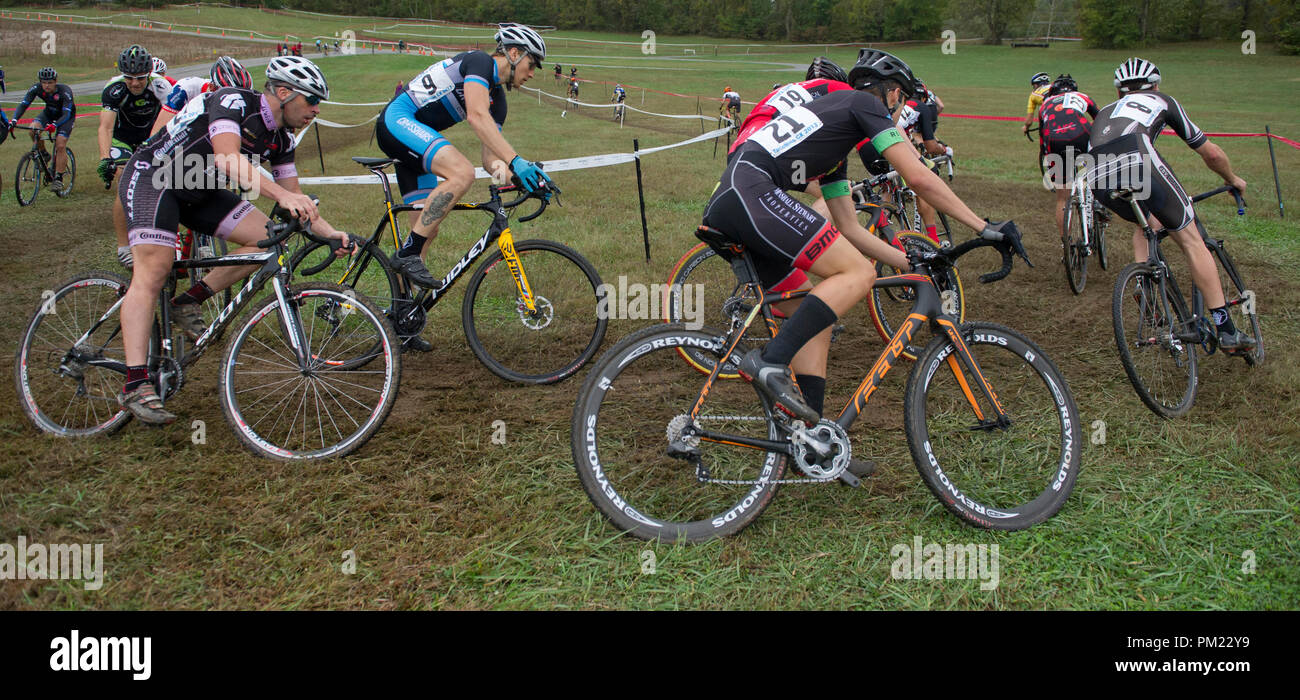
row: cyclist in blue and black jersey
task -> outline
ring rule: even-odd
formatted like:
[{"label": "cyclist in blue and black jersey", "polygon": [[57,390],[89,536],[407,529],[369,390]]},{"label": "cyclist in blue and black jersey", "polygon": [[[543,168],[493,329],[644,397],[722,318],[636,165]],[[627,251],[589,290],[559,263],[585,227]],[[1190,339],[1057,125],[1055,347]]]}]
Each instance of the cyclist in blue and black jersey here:
[{"label": "cyclist in blue and black jersey", "polygon": [[[435,289],[442,285],[427,269],[421,257],[455,203],[468,191],[475,177],[472,163],[439,132],[467,120],[480,142],[483,167],[494,175],[508,169],[520,178],[528,192],[536,191],[551,180],[538,165],[521,157],[500,133],[507,116],[506,91],[527,82],[545,58],[546,44],[536,32],[521,24],[502,24],[496,35],[496,52],[468,51],[432,65],[409,82],[406,91],[392,99],[382,112],[376,127],[377,142],[383,152],[397,161],[396,174],[404,204],[424,203],[423,212],[412,212],[410,236],[393,258],[394,267],[416,284]],[[427,349],[427,343],[408,342],[408,347]]]},{"label": "cyclist in blue and black jersey", "polygon": [[626,96],[625,90],[620,83],[615,85],[611,101],[617,105],[614,111],[614,119],[618,120],[623,117],[623,113]]},{"label": "cyclist in blue and black jersey", "polygon": [[[57,82],[57,73],[53,67],[43,67],[38,73],[38,82],[32,86],[16,109],[10,129],[18,122],[35,99],[42,99],[45,108],[33,118],[34,126],[55,135],[55,179],[52,185],[56,192],[63,189],[63,175],[67,168],[66,145],[75,124],[76,112],[73,93],[69,86]],[[39,140],[39,132],[31,132],[31,136],[44,154],[44,145]]]}]

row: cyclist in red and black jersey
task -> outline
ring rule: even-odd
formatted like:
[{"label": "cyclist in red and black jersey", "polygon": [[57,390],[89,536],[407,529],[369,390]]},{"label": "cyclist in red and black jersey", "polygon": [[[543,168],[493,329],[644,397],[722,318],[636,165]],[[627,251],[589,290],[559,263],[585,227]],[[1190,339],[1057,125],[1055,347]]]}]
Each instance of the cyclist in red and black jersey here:
[{"label": "cyclist in red and black jersey", "polygon": [[1098,109],[1089,96],[1079,91],[1076,81],[1068,74],[1059,76],[1051,85],[1038,112],[1040,127],[1040,151],[1041,167],[1045,170],[1044,185],[1055,189],[1056,199],[1054,213],[1058,232],[1063,230],[1065,209],[1069,194],[1076,157],[1088,152],[1091,126],[1090,120],[1098,115]]},{"label": "cyclist in red and black jersey", "polygon": [[[225,177],[250,190],[267,195],[302,219],[311,219],[315,233],[345,241],[346,237],[321,218],[314,203],[299,188],[295,165],[293,130],[306,127],[319,112],[319,102],[329,96],[323,74],[308,60],[296,57],[277,57],[268,64],[264,92],[228,87],[195,98],[132,156],[119,183],[118,194],[128,218],[130,239],[135,260],[133,278],[121,310],[128,379],[118,401],[145,423],[164,424],[176,419],[166,411],[148,378],[146,363],[155,302],[172,267],[179,224],[232,241],[235,254],[257,252],[256,242],[265,236],[266,216],[223,186]],[[216,267],[197,284],[171,301],[175,320],[186,334],[197,339],[205,330],[200,303],[253,271],[255,267]],[[250,156],[266,162],[275,181],[260,176]]]},{"label": "cyclist in red and black jersey", "polygon": [[[1233,172],[1228,156],[1192,122],[1176,99],[1159,91],[1161,75],[1156,65],[1135,56],[1118,67],[1114,79],[1119,100],[1101,109],[1091,130],[1090,151],[1098,163],[1091,176],[1095,197],[1121,217],[1137,225],[1130,205],[1111,196],[1110,190],[1138,183],[1149,184],[1149,192],[1141,202],[1153,229],[1167,228],[1188,260],[1193,281],[1202,294],[1216,324],[1219,347],[1227,351],[1247,350],[1255,346],[1255,338],[1236,329],[1228,310],[1213,256],[1204,244],[1195,225],[1193,204],[1168,165],[1152,146],[1165,127],[1172,129],[1227,184],[1244,193],[1247,183]],[[1146,240],[1141,227],[1136,225],[1133,238],[1135,260],[1142,263],[1148,259]]]},{"label": "cyclist in red and black jersey", "polygon": [[[937,176],[926,169],[897,130],[886,105],[894,105],[913,88],[911,72],[903,62],[886,53],[865,48],[848,77],[855,90],[837,91],[785,111],[747,139],[726,167],[704,213],[703,222],[744,244],[753,254],[760,280],[767,291],[807,288],[804,271],[823,278],[803,300],[778,305],[789,317],[771,343],[744,356],[739,371],[787,413],[811,424],[819,420],[824,398],[826,361],[831,329],[837,319],[868,293],[875,278],[873,263],[865,255],[901,269],[910,268],[904,253],[868,233],[859,223],[849,190],[846,157],[861,140],[869,138],[893,166],[946,213],[978,231],[986,231],[986,223],[960,201]],[[811,181],[818,181],[834,224],[787,194],[787,190],[806,191]],[[868,473],[860,466],[849,468],[858,476]],[[790,367],[799,378],[798,388],[791,379]]]}]

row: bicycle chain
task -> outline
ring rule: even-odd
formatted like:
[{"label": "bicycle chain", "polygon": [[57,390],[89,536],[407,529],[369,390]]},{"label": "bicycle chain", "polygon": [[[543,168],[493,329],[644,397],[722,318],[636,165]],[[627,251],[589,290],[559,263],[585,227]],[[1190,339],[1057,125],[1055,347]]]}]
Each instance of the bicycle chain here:
[{"label": "bicycle chain", "polygon": [[[705,483],[729,485],[757,485],[760,480],[736,480],[716,479],[701,476],[701,465],[697,464],[696,469],[696,479],[701,483]],[[775,485],[790,484],[807,484],[826,483],[837,480],[837,478],[824,479],[805,478],[801,479],[783,479],[766,482]],[[767,418],[752,416],[702,416],[703,419],[726,421],[755,421],[766,422]]]}]

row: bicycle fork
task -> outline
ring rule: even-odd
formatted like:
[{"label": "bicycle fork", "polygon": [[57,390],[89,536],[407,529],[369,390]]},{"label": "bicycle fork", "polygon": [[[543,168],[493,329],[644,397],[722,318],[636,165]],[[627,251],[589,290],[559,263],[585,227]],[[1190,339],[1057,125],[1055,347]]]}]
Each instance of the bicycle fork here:
[{"label": "bicycle fork", "polygon": [[514,245],[512,234],[508,225],[502,232],[497,242],[499,248],[516,285],[517,298],[527,310],[528,315],[536,315],[538,311],[536,301]]}]

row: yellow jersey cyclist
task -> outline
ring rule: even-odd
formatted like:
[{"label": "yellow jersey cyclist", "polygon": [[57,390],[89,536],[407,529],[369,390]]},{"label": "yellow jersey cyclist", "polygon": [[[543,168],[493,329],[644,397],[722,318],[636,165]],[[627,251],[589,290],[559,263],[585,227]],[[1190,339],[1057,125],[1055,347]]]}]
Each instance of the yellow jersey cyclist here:
[{"label": "yellow jersey cyclist", "polygon": [[[542,37],[525,25],[503,23],[496,34],[496,52],[467,51],[432,65],[409,82],[406,90],[385,106],[376,126],[376,141],[384,153],[395,159],[398,185],[405,205],[423,202],[423,210],[410,213],[410,235],[393,257],[393,266],[414,284],[436,289],[443,285],[431,274],[421,259],[453,205],[468,191],[476,175],[470,161],[439,132],[467,120],[480,142],[483,167],[492,174],[504,170],[505,163],[531,193],[551,181],[537,164],[521,157],[500,133],[507,116],[506,91],[525,84],[545,59],[546,47]],[[432,347],[420,337],[406,340],[407,347],[427,352]]]},{"label": "yellow jersey cyclist", "polygon": [[[319,112],[319,103],[330,94],[324,77],[315,65],[298,56],[272,58],[266,69],[267,80],[262,92],[230,86],[191,100],[164,128],[137,149],[119,181],[118,194],[127,215],[135,263],[133,277],[120,310],[128,377],[118,402],[146,424],[167,424],[177,417],[164,409],[147,372],[148,348],[156,300],[173,266],[179,224],[229,240],[236,254],[259,252],[256,243],[264,237],[267,216],[224,186],[221,176],[268,196],[300,218],[312,220],[314,233],[346,242],[338,254],[347,251],[347,237],[321,218],[313,201],[300,191],[295,164],[293,130],[305,128]],[[194,286],[170,301],[177,326],[194,340],[205,331],[201,303],[254,271],[257,265],[216,267]],[[250,156],[267,163],[274,182],[259,174]],[[174,180],[164,173],[185,169]]]},{"label": "yellow jersey cyclist", "polygon": [[1167,126],[1203,159],[1204,164],[1227,184],[1244,193],[1247,183],[1233,172],[1227,155],[1192,122],[1180,104],[1172,97],[1160,92],[1161,73],[1153,63],[1133,56],[1118,67],[1113,77],[1119,100],[1102,108],[1091,126],[1090,152],[1099,164],[1090,175],[1095,197],[1113,212],[1136,225],[1133,236],[1135,261],[1144,262],[1148,256],[1146,240],[1129,204],[1112,197],[1107,185],[1143,183],[1150,192],[1142,203],[1154,230],[1165,228],[1187,258],[1193,281],[1204,296],[1216,327],[1219,347],[1227,351],[1249,350],[1255,346],[1255,339],[1237,329],[1226,309],[1226,302],[1214,259],[1196,229],[1192,202],[1152,143]]},{"label": "yellow jersey cyclist", "polygon": [[1027,134],[1038,114],[1039,110],[1051,87],[1052,79],[1048,73],[1040,72],[1031,76],[1032,91],[1028,99],[1026,117],[1022,126],[1022,133]]},{"label": "yellow jersey cyclist", "polygon": [[[67,167],[66,145],[75,124],[76,112],[73,92],[69,86],[57,82],[58,74],[54,67],[43,67],[38,72],[38,81],[29,89],[21,103],[17,107],[8,128],[12,130],[30,105],[39,98],[45,106],[33,119],[33,127],[55,134],[54,172],[55,176],[52,186],[56,192],[63,189],[63,176]],[[31,138],[44,153],[44,145],[39,140],[40,132],[32,131]]]},{"label": "yellow jersey cyclist", "polygon": [[[809,287],[795,282],[807,271],[821,278],[806,298],[780,304],[789,317],[771,342],[744,355],[738,370],[783,411],[812,425],[820,419],[824,401],[826,368],[831,330],[837,319],[868,294],[876,276],[871,258],[904,270],[911,268],[905,253],[869,233],[859,224],[850,191],[846,157],[864,139],[868,139],[917,192],[946,214],[988,237],[1001,239],[1004,231],[1015,231],[1013,223],[987,224],[955,196],[937,175],[928,170],[895,126],[890,112],[914,87],[909,66],[889,53],[866,48],[847,77],[853,89],[835,91],[788,110],[751,135],[730,160],[704,212],[703,223],[724,232],[751,250],[762,285],[769,292]],[[804,178],[819,182],[832,221],[787,194],[789,190],[805,191]],[[860,476],[870,472],[865,463],[853,471]],[[797,388],[791,378],[791,368],[799,383]]]}]

